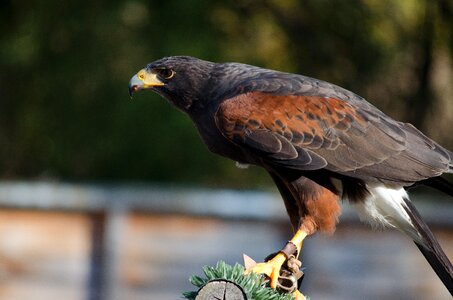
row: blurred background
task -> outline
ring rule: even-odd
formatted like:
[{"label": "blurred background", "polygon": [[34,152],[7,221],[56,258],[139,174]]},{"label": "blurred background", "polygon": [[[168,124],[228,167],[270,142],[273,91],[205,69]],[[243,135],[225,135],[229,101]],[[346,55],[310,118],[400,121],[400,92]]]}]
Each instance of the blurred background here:
[{"label": "blurred background", "polygon": [[[453,0],[398,1],[376,0],[336,1],[332,0],[154,1],[38,1],[2,0],[0,7],[0,299],[175,299],[191,288],[187,278],[192,274],[200,274],[202,266],[223,259],[230,263],[240,262],[243,252],[259,260],[284,245],[291,231],[280,199],[266,174],[257,167],[239,171],[232,162],[212,154],[204,147],[189,119],[154,93],[140,93],[131,101],[127,93],[128,79],[149,62],[168,55],[189,55],[218,62],[235,61],[316,77],[340,85],[361,95],[392,117],[409,122],[448,148],[453,149]],[[345,208],[344,222],[333,237],[315,236],[305,244],[304,260],[308,270],[303,289],[315,299],[451,299],[412,243],[395,232],[372,232]],[[450,257],[453,257],[453,202],[428,190],[414,190],[416,203],[435,230]]]}]

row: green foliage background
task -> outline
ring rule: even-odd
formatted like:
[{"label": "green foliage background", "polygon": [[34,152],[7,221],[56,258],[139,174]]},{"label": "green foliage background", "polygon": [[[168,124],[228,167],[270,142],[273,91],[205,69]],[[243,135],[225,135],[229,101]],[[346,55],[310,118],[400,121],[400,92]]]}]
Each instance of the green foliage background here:
[{"label": "green foliage background", "polygon": [[185,54],[216,61],[236,61],[308,75],[336,83],[364,96],[393,117],[412,122],[435,139],[452,148],[453,140],[449,133],[453,125],[453,4],[451,0],[420,1],[358,0],[315,0],[223,1],[215,0],[147,1],[104,1],[6,0],[0,2],[0,177],[5,179],[50,177],[66,180],[116,180],[171,181],[208,185],[239,186],[266,185],[268,178],[256,168],[246,171],[238,171],[231,162],[208,153],[188,119],[156,95],[142,92],[131,101],[127,93],[129,78],[147,63],[163,56]]}]

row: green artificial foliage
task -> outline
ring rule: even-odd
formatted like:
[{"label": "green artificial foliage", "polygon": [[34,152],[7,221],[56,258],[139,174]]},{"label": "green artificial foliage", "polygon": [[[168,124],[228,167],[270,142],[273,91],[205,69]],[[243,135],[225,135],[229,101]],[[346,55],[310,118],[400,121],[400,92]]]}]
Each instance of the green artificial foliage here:
[{"label": "green artificial foliage", "polygon": [[[205,266],[203,270],[205,278],[200,277],[195,275],[190,278],[190,282],[199,289],[210,281],[217,279],[223,279],[231,281],[235,283],[242,288],[246,295],[248,300],[294,300],[293,296],[289,294],[283,294],[269,287],[268,284],[263,275],[253,273],[245,275],[243,266],[236,264],[233,266],[227,264],[223,261],[219,261],[215,267],[209,266]],[[197,295],[196,291],[182,293],[186,299],[194,300]]]}]

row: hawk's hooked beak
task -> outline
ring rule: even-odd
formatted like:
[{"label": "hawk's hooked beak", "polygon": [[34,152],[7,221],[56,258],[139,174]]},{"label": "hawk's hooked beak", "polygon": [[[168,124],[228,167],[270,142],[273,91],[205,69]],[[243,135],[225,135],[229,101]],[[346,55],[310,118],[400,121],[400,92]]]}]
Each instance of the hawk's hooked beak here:
[{"label": "hawk's hooked beak", "polygon": [[129,94],[132,99],[133,92],[134,93],[138,91],[151,88],[157,86],[163,86],[164,84],[163,82],[158,79],[157,74],[148,72],[147,73],[146,69],[141,69],[137,74],[132,77],[129,83]]}]

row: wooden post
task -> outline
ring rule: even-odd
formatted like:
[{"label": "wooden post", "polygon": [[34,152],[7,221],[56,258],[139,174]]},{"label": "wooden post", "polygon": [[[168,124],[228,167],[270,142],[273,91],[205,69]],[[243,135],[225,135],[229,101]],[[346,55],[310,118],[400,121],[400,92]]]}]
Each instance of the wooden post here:
[{"label": "wooden post", "polygon": [[248,300],[242,288],[233,282],[228,280],[222,279],[218,280],[214,280],[209,282],[200,289],[196,298],[196,300],[210,300],[214,299],[223,300]]},{"label": "wooden post", "polygon": [[105,256],[104,257],[105,249],[104,250],[105,242],[105,237],[106,213],[95,213],[90,215],[91,227],[91,242],[90,265],[89,275],[88,282],[88,300],[100,300],[105,299],[103,290],[102,286],[104,281],[104,277],[106,265]]},{"label": "wooden post", "polygon": [[119,249],[125,222],[126,210],[119,205],[115,205],[104,212],[91,214],[91,221],[92,225],[91,234],[91,242],[92,246],[90,258],[90,267],[88,297],[89,300],[114,300],[118,298],[117,294],[119,263]]}]

